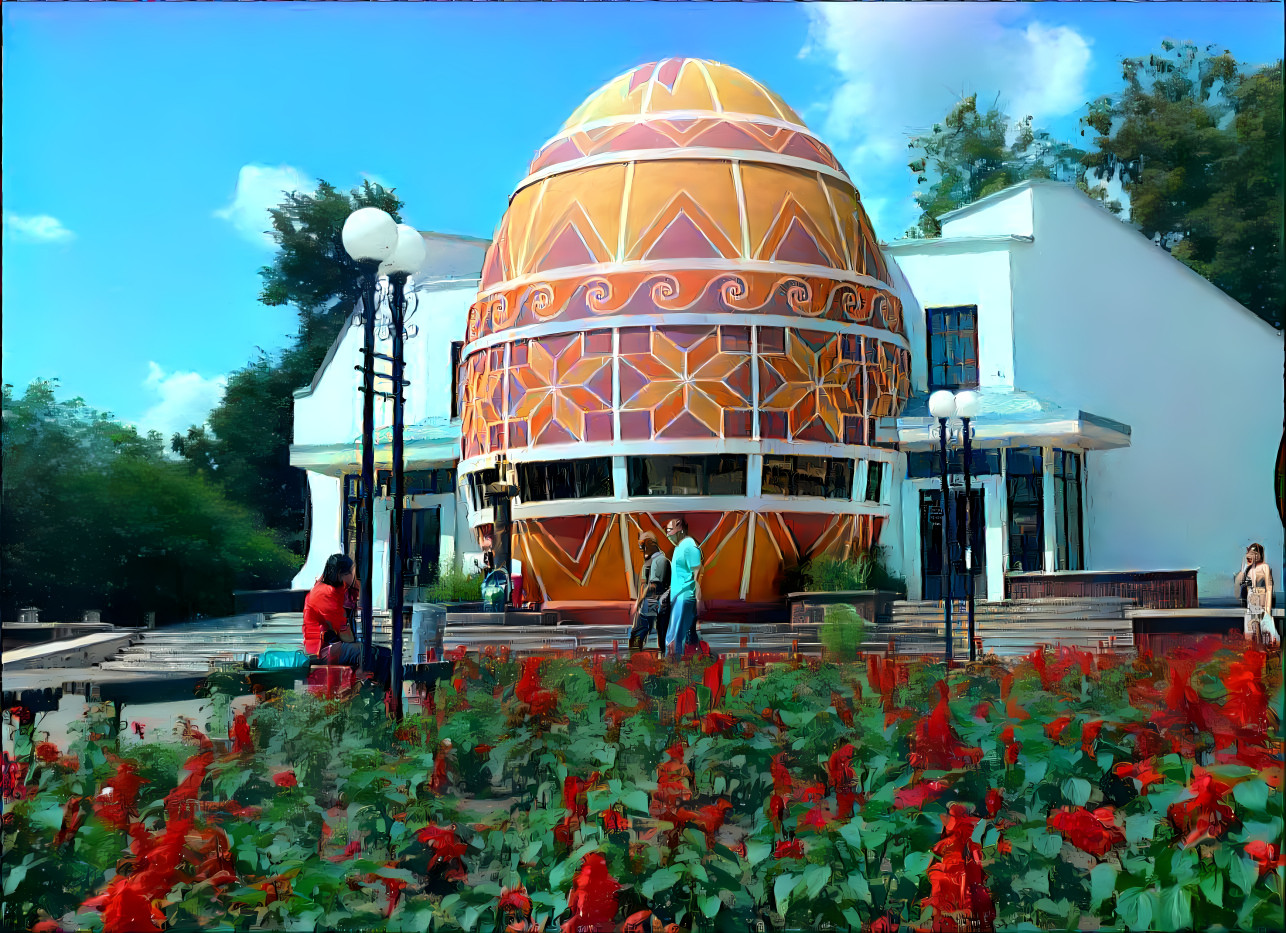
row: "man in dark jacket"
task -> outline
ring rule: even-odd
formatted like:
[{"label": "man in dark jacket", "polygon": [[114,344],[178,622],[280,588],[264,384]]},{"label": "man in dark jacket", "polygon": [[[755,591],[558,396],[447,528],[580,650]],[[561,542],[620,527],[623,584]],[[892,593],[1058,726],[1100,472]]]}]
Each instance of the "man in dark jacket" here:
[{"label": "man in dark jacket", "polygon": [[669,607],[670,569],[669,559],[660,550],[656,535],[645,531],[640,537],[639,548],[644,553],[644,561],[639,574],[637,589],[638,597],[633,608],[633,623],[630,635],[630,650],[641,650],[654,625],[657,631],[658,650],[663,650],[662,643],[664,636],[658,619],[668,619]]}]

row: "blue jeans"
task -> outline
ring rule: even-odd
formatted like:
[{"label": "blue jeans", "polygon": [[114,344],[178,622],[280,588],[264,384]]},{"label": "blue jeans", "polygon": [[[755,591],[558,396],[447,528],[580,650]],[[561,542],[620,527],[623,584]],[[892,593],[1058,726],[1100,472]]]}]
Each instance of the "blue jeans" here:
[{"label": "blue jeans", "polygon": [[629,639],[631,650],[642,650],[655,625],[657,633],[657,647],[661,650],[664,634],[657,615],[646,615],[641,613],[637,616],[630,633]]},{"label": "blue jeans", "polygon": [[[320,656],[327,664],[350,666],[356,671],[361,671],[363,656],[363,645],[358,642],[349,643],[337,642],[321,649]],[[391,682],[391,667],[392,658],[390,649],[379,646],[372,646],[373,660],[372,674],[377,683],[387,690]]]},{"label": "blue jeans", "polygon": [[696,601],[692,594],[685,594],[675,597],[672,604],[666,642],[666,653],[676,657],[682,655],[687,645],[695,640]]}]

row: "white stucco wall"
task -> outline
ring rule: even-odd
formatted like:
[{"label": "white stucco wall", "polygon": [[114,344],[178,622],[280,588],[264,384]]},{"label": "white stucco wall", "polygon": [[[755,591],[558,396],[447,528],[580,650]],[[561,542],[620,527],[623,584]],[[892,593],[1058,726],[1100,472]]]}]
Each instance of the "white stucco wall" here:
[{"label": "white stucco wall", "polygon": [[1033,189],[1029,187],[1016,187],[998,193],[949,215],[942,225],[942,238],[989,236],[1033,236]]},{"label": "white stucco wall", "polygon": [[975,241],[952,244],[939,241],[925,241],[921,244],[900,245],[890,250],[890,254],[913,293],[912,301],[904,300],[908,321],[908,335],[917,390],[924,391],[927,384],[927,357],[925,308],[976,304],[978,311],[979,382],[983,386],[1013,386],[1012,304],[1009,279],[1010,253],[1030,248],[1031,244],[1017,241],[998,241],[994,245]]},{"label": "white stucco wall", "polygon": [[310,471],[306,471],[310,501],[310,527],[309,550],[304,564],[294,578],[291,585],[292,589],[308,589],[321,576],[327,557],[342,550],[342,492],[341,479]]},{"label": "white stucco wall", "polygon": [[1283,335],[1073,188],[1043,184],[1035,188],[1035,243],[1013,252],[1015,385],[1040,396],[1131,425],[1131,448],[1087,454],[1087,543],[1093,569],[1199,569],[1198,590],[1203,597],[1233,596],[1232,577],[1249,542],[1261,541],[1273,566],[1281,566],[1284,532],[1276,511],[1272,484],[1276,453],[1281,438]]}]

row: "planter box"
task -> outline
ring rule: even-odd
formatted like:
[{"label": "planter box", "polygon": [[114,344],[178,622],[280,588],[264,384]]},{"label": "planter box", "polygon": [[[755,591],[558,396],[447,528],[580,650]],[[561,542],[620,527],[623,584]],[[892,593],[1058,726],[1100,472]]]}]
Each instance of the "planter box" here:
[{"label": "planter box", "polygon": [[1172,570],[1168,571],[1074,571],[1011,573],[1005,575],[1005,598],[1012,600],[1046,598],[1078,598],[1102,596],[1133,599],[1138,607],[1158,609],[1184,609],[1197,607],[1197,570]]},{"label": "planter box", "polygon": [[823,623],[826,606],[847,605],[853,606],[859,616],[870,624],[889,624],[892,620],[892,608],[894,602],[902,597],[894,591],[871,590],[857,591],[809,592],[790,593],[786,596],[791,625]]}]

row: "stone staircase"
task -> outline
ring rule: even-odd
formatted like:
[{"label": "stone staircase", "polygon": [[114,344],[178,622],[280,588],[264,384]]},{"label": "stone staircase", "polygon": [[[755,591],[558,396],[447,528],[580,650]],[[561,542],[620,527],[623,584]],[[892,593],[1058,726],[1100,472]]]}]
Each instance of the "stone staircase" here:
[{"label": "stone staircase", "polygon": [[[185,624],[142,633],[139,639],[100,665],[103,670],[202,673],[224,665],[238,665],[269,650],[302,650],[301,613],[280,613]],[[1117,650],[1133,648],[1132,626],[1125,613],[1133,601],[1112,598],[978,602],[975,607],[975,634],[982,640],[984,652],[1006,657],[1029,653],[1036,645],[1071,645],[1095,651],[1101,646]],[[628,632],[625,626],[601,625],[538,626],[485,624],[476,613],[461,622],[449,615],[443,643],[446,652],[462,645],[471,652],[506,644],[514,653],[628,651]],[[891,621],[868,626],[862,650],[873,653],[940,658],[944,652],[943,606],[939,602],[895,602]],[[706,623],[701,626],[702,637],[717,653],[821,654],[819,624]],[[953,655],[958,659],[969,656],[963,602],[953,614]],[[376,613],[374,643],[387,647],[391,644],[391,621],[388,613]],[[403,662],[418,663],[425,659],[412,657],[409,625],[404,633]]]}]

